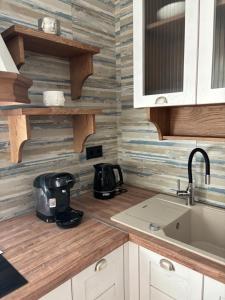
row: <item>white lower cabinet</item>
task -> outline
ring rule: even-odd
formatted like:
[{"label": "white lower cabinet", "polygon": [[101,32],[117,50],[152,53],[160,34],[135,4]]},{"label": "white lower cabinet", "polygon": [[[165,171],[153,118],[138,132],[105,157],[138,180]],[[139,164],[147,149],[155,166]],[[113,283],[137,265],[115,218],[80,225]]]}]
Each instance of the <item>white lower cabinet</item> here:
[{"label": "white lower cabinet", "polygon": [[92,265],[87,268],[70,280],[61,285],[40,299],[41,300],[124,300],[124,247],[122,246],[107,255],[96,263]]},{"label": "white lower cabinet", "polygon": [[132,242],[129,242],[115,250],[94,264],[90,266],[77,275],[43,297],[39,300],[225,300],[225,285],[175,262],[147,249],[143,248]]},{"label": "white lower cabinet", "polygon": [[71,280],[69,280],[67,281],[58,287],[47,294],[41,298],[39,299],[42,300],[73,300],[72,293],[72,284]]},{"label": "white lower cabinet", "polygon": [[177,263],[159,255],[151,251],[141,247],[139,248],[140,260],[140,300],[167,300],[171,299],[182,300],[202,300],[203,275]]},{"label": "white lower cabinet", "polygon": [[92,265],[77,275],[72,279],[73,300],[124,300],[124,266],[123,251],[123,247],[120,247],[96,263]]},{"label": "white lower cabinet", "polygon": [[225,300],[225,284],[222,283],[210,278],[206,276],[204,278],[204,295],[203,300]]}]

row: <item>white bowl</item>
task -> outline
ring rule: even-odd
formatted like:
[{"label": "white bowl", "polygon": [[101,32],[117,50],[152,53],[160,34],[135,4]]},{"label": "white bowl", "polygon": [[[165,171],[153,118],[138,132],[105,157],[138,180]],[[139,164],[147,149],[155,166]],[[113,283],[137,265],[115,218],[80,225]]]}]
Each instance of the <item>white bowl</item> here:
[{"label": "white bowl", "polygon": [[159,20],[163,20],[177,16],[185,13],[185,1],[178,1],[180,2],[176,2],[166,5],[157,11],[157,19]]},{"label": "white bowl", "polygon": [[44,92],[43,93],[43,101],[44,105],[49,106],[64,106],[65,101],[64,94],[62,91],[46,91]]}]

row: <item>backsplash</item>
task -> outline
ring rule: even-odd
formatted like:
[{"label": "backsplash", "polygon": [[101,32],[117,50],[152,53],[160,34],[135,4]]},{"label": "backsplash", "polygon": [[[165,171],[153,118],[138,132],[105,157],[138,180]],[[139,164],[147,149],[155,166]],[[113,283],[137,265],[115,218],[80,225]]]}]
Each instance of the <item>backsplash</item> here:
[{"label": "backsplash", "polygon": [[133,109],[133,32],[133,5],[132,0],[122,0],[117,2],[116,16],[117,26],[116,24],[117,51],[118,63],[121,74],[120,98],[121,100],[121,117],[119,127],[119,162],[122,166],[126,175],[126,181],[130,184],[171,194],[175,194],[177,187],[177,179],[181,179],[182,188],[186,188],[188,183],[187,176],[187,166],[189,154],[193,148],[200,147],[206,150],[209,156],[211,163],[211,186],[204,186],[204,163],[201,154],[197,154],[193,163],[193,171],[196,187],[196,196],[205,201],[212,202],[218,202],[218,204],[225,205],[225,161],[224,157],[225,143],[202,142],[192,141],[158,141],[158,135],[155,126],[149,123],[146,109]]},{"label": "backsplash", "polygon": [[[85,153],[77,154],[72,151],[73,143],[71,121],[68,117],[32,117],[31,121],[32,129],[32,139],[24,145],[23,162],[17,165],[10,164],[9,157],[8,127],[5,118],[0,118],[0,219],[7,218],[30,211],[34,209],[34,202],[32,196],[32,183],[34,178],[41,173],[67,171],[75,175],[76,183],[72,193],[76,195],[90,189],[93,179],[93,164],[102,161],[117,163],[117,122],[118,114],[116,98],[116,58],[115,51],[114,6],[113,1],[81,1],[77,0],[31,1],[16,1],[0,0],[0,32],[15,23],[17,23],[37,29],[37,20],[42,16],[48,15],[60,19],[62,27],[62,35],[70,38],[74,38],[84,42],[96,45],[101,48],[101,54],[94,56],[94,75],[87,80],[82,94],[82,98],[78,101],[73,101],[72,105],[79,106],[102,108],[104,113],[96,118],[97,123],[96,134],[88,139],[86,146],[103,145],[104,157],[96,160],[85,161]],[[20,69],[21,73],[33,79],[34,83],[30,91],[30,97],[33,103],[42,103],[42,90],[52,90],[56,89],[65,91],[67,106],[71,103],[70,92],[69,69],[68,61],[62,59],[26,52],[26,64]]]},{"label": "backsplash", "polygon": [[[187,185],[187,163],[189,154],[196,146],[204,148],[208,152],[211,162],[211,184],[208,189],[204,185],[204,166],[201,156],[197,155],[193,168],[196,174],[198,196],[207,201],[215,201],[225,204],[225,170],[224,157],[225,143],[202,143],[194,141],[158,141],[158,137],[155,127],[148,122],[147,109],[132,109],[133,104],[132,21],[132,0],[54,0],[54,6],[52,1],[0,0],[0,31],[16,23],[37,29],[37,18],[47,15],[55,17],[61,20],[63,36],[80,40],[100,47],[102,52],[94,57],[94,74],[86,82],[80,100],[71,102],[76,106],[103,108],[103,114],[96,117],[97,123],[96,134],[88,139],[86,146],[103,144],[104,158],[87,161],[84,153],[78,154],[72,152],[72,131],[70,119],[62,117],[32,117],[32,140],[25,144],[22,163],[17,165],[10,164],[9,157],[8,127],[5,118],[0,118],[0,219],[7,218],[30,211],[34,209],[34,203],[32,199],[32,183],[34,178],[41,173],[56,171],[67,171],[73,173],[76,178],[76,184],[72,195],[77,195],[91,189],[93,178],[93,164],[103,161],[107,162],[116,163],[118,159],[124,170],[126,182],[138,186],[174,194],[176,189],[176,179],[181,178],[183,187]],[[35,83],[29,93],[33,103],[42,103],[42,90],[55,89],[64,90],[66,97],[66,105],[71,104],[70,92],[69,69],[68,61],[62,59],[26,52],[26,63],[21,69],[21,73],[33,79]]]}]

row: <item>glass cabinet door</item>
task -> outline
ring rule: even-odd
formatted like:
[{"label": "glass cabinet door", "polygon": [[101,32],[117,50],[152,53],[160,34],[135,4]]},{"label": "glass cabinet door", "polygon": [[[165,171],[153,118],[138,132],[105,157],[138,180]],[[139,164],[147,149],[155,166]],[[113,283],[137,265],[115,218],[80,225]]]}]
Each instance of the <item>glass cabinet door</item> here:
[{"label": "glass cabinet door", "polygon": [[180,105],[195,104],[196,96],[197,62],[198,32],[198,26],[199,0],[185,0],[181,1],[169,0],[134,0],[134,92],[134,107],[141,107]]},{"label": "glass cabinet door", "polygon": [[199,48],[199,60],[198,83],[197,101],[199,104],[210,103],[218,103],[225,102],[225,0],[200,0],[200,25]]}]

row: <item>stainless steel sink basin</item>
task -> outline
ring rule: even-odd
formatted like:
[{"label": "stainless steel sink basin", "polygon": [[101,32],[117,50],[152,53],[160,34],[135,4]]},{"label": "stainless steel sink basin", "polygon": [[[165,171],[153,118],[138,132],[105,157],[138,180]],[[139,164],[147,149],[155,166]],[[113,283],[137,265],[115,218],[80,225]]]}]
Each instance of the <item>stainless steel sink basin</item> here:
[{"label": "stainless steel sink basin", "polygon": [[163,194],[159,194],[140,203],[112,217],[112,220],[140,231],[159,238],[202,255],[225,265],[225,210],[217,208],[213,208],[202,204],[197,204],[194,206],[188,207],[184,205],[181,199]]}]

